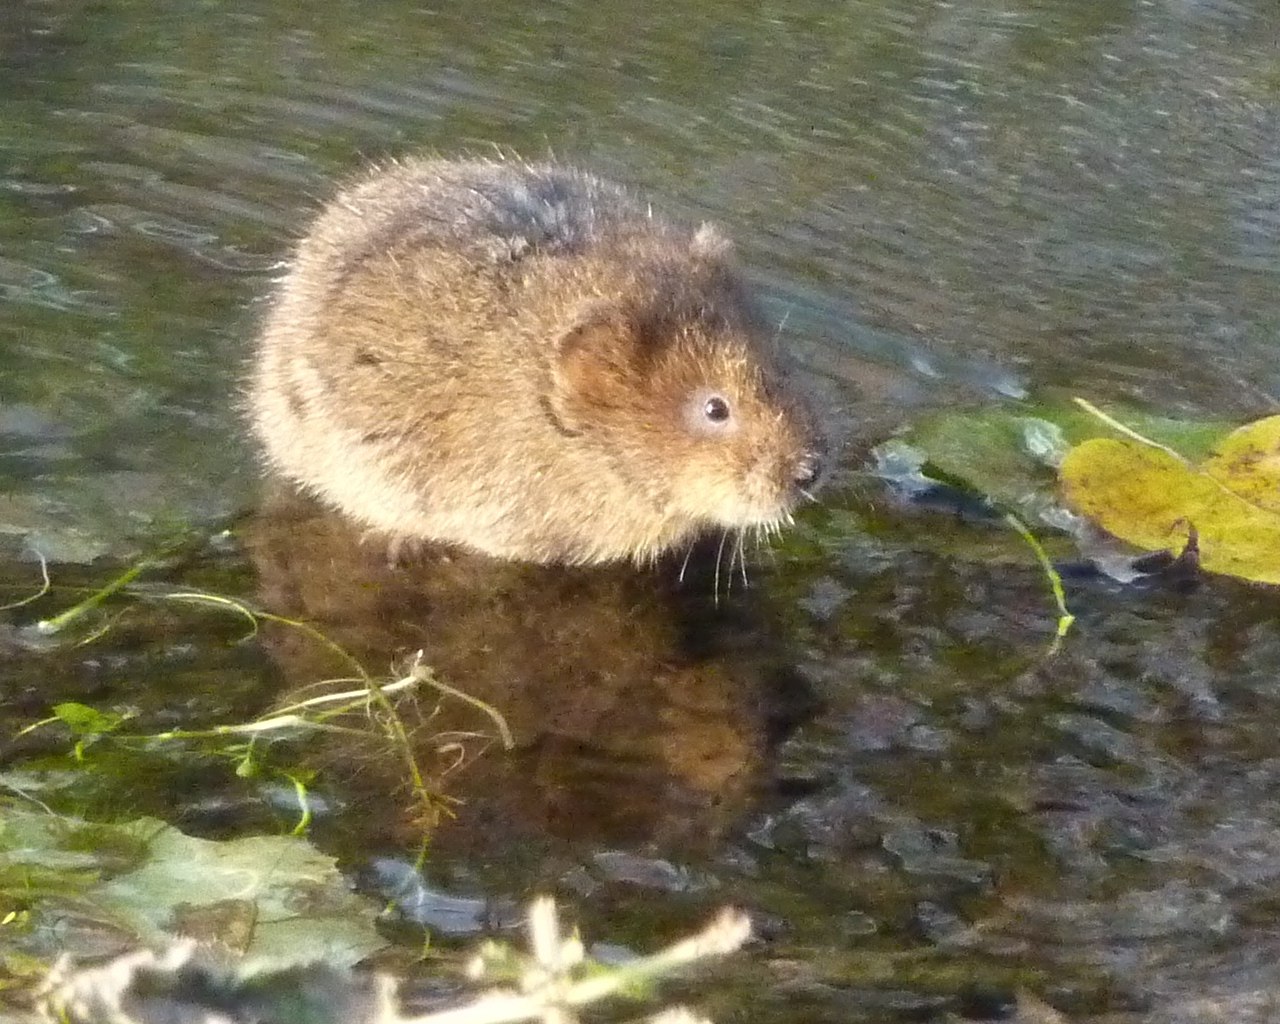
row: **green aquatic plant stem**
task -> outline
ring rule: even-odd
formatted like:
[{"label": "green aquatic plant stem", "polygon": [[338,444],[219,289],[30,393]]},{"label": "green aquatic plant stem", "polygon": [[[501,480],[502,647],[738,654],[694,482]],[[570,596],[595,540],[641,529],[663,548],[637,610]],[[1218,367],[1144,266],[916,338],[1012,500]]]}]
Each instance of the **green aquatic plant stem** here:
[{"label": "green aquatic plant stem", "polygon": [[51,590],[51,582],[47,561],[43,554],[37,551],[36,555],[39,561],[42,579],[42,586],[35,593],[11,603],[0,606],[0,612],[16,609],[37,601]]},{"label": "green aquatic plant stem", "polygon": [[50,619],[42,619],[36,625],[37,631],[45,635],[56,634],[90,611],[98,607],[110,597],[124,589],[155,563],[149,559],[136,564],[71,608]]},{"label": "green aquatic plant stem", "polygon": [[[322,707],[326,705],[338,704],[342,705],[327,712],[331,714],[346,713],[365,701],[370,696],[366,687],[356,689],[324,694],[293,703],[279,709],[275,714],[280,715]],[[382,688],[383,694],[394,694],[417,686],[421,682],[417,678],[410,677],[386,684]],[[331,680],[328,682],[346,682],[355,680]]]},{"label": "green aquatic plant stem", "polygon": [[255,736],[294,729],[353,735],[364,735],[363,730],[327,724],[304,716],[292,715],[274,715],[250,722],[210,727],[206,729],[185,730],[181,729],[132,736],[117,734],[114,738],[118,740],[140,740],[161,741],[211,739],[232,736]]},{"label": "green aquatic plant stem", "polygon": [[1030,546],[1047,578],[1059,613],[1056,634],[1049,651],[1051,655],[1057,652],[1075,620],[1067,605],[1065,591],[1060,575],[1054,567],[1043,546],[1021,519],[1012,513],[1006,513],[1005,520]]},{"label": "green aquatic plant stem", "polygon": [[305,835],[313,819],[311,804],[308,790],[304,781],[298,776],[285,772],[285,777],[292,783],[300,808],[300,814],[299,819],[291,834],[297,838]]},{"label": "green aquatic plant stem", "polygon": [[260,622],[269,622],[295,629],[324,646],[353,668],[361,683],[367,686],[370,681],[369,675],[359,661],[339,644],[308,623],[263,611],[255,608],[240,600],[205,591],[185,590],[160,594],[160,599],[185,603],[206,604],[232,611],[246,618],[251,624],[251,631],[244,639],[250,639],[257,634]]},{"label": "green aquatic plant stem", "polygon": [[409,679],[400,681],[403,683],[411,680],[429,685],[447,695],[470,705],[485,713],[495,725],[504,748],[511,751],[515,746],[513,736],[505,719],[499,711],[490,704],[444,683],[436,678],[429,668],[423,663],[424,652],[419,650],[410,671]]}]

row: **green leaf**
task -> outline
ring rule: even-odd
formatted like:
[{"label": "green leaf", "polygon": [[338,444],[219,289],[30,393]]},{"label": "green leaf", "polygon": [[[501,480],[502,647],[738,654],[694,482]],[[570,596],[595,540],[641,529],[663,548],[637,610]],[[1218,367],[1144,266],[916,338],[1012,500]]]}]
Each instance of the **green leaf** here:
[{"label": "green leaf", "polygon": [[99,735],[112,732],[120,727],[127,718],[123,715],[111,712],[105,712],[80,703],[72,702],[64,702],[54,706],[53,711],[54,716],[70,728],[76,735],[85,736]]},{"label": "green leaf", "polygon": [[[926,475],[949,482],[958,482],[1002,504],[1016,507],[1037,496],[1047,494],[1048,470],[1056,469],[1071,447],[1091,438],[1114,436],[1114,431],[1105,422],[1074,405],[1029,404],[949,411],[925,419],[907,431],[902,439],[924,454]],[[1196,459],[1203,457],[1230,426],[1223,423],[1182,421],[1126,409],[1107,408],[1111,415],[1136,431]]]}]

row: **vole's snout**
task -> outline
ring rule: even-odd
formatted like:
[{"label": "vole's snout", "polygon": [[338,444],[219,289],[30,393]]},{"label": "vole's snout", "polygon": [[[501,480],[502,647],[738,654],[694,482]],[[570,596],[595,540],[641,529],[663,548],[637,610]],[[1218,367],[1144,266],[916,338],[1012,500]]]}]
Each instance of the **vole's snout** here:
[{"label": "vole's snout", "polygon": [[818,484],[821,478],[823,467],[823,456],[817,449],[810,449],[802,454],[793,467],[792,479],[795,486],[802,491],[807,491]]}]

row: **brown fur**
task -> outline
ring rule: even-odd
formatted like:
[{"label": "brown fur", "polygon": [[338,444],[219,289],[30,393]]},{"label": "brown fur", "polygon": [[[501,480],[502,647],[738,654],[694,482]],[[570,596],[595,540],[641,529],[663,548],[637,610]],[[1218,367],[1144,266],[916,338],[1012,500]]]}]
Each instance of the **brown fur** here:
[{"label": "brown fur", "polygon": [[[658,219],[619,187],[575,170],[547,164],[419,159],[379,168],[332,200],[301,244],[262,331],[251,388],[253,421],[272,468],[367,525],[393,537],[451,542],[500,557],[569,564],[650,558],[709,529],[769,529],[786,520],[802,489],[815,478],[820,446],[807,409],[789,393],[723,237],[710,226],[690,233]],[[732,414],[724,424],[707,419],[703,410],[713,394],[727,400]]]}]

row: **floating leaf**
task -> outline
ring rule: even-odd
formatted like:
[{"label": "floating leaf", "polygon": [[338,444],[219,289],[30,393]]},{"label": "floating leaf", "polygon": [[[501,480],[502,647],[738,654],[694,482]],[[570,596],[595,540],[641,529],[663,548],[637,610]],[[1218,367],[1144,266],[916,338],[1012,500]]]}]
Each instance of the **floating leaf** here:
[{"label": "floating leaf", "polygon": [[[1046,421],[995,410],[934,417],[919,424],[907,434],[906,440],[925,455],[925,475],[964,486],[998,501],[1015,504],[1028,493],[1036,489],[1036,477],[1043,479],[1044,465],[1039,459],[1044,439],[1053,435],[1057,428]],[[1035,455],[1028,449],[1027,440],[1029,434],[1036,438]]]},{"label": "floating leaf", "polygon": [[1280,514],[1280,416],[1272,416],[1246,425],[1229,434],[1215,449],[1214,453],[1204,464],[1205,471],[1242,498],[1268,512]]},{"label": "floating leaf", "polygon": [[309,959],[320,955],[333,964],[352,964],[385,944],[373,928],[371,906],[351,893],[332,858],[320,853],[303,840],[282,836],[258,836],[219,842],[196,839],[153,821],[154,833],[148,840],[148,861],[133,871],[110,880],[95,894],[100,906],[114,910],[116,918],[128,922],[147,942],[157,942],[175,931],[220,939],[224,944],[253,955],[282,960]]},{"label": "floating leaf", "polygon": [[[1112,435],[1112,430],[1098,418],[1073,405],[1023,404],[976,409],[950,410],[925,419],[908,430],[902,439],[923,453],[927,475],[963,485],[1004,505],[1017,507],[1045,491],[1046,467],[1057,468],[1071,446],[1092,438]],[[1196,459],[1206,456],[1228,428],[1227,424],[1175,420],[1127,409],[1111,410],[1116,417],[1138,432]]]},{"label": "floating leaf", "polygon": [[258,836],[226,841],[192,838],[157,820],[144,818],[122,825],[92,824],[0,802],[0,909],[4,909],[4,894],[21,892],[39,926],[30,933],[34,953],[47,952],[39,944],[56,920],[60,929],[83,939],[84,947],[70,952],[98,952],[114,943],[160,945],[182,934],[254,957],[279,962],[299,962],[321,957],[336,965],[350,965],[386,945],[373,925],[379,908],[353,893],[333,860],[302,839],[289,836]]},{"label": "floating leaf", "polygon": [[1068,503],[1113,535],[1146,550],[1180,553],[1196,532],[1203,569],[1267,583],[1280,583],[1280,514],[1253,498],[1261,494],[1273,500],[1280,480],[1264,484],[1264,454],[1274,459],[1277,426],[1273,423],[1256,433],[1232,434],[1201,469],[1169,452],[1134,441],[1095,438],[1074,448],[1062,463],[1060,475]]}]

